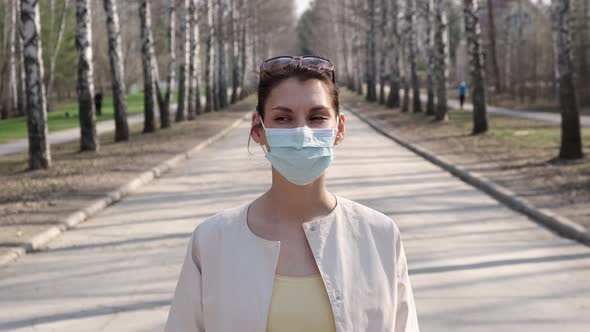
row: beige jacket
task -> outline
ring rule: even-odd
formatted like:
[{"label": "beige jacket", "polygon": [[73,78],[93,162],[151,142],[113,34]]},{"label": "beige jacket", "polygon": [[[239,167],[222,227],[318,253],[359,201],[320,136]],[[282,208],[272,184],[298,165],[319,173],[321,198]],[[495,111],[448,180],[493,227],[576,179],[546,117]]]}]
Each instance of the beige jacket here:
[{"label": "beige jacket", "polygon": [[[404,251],[398,227],[390,218],[383,214],[346,198],[337,196],[337,204],[333,211],[325,217],[303,223],[303,227],[328,293],[338,332],[419,332],[417,317]],[[220,212],[200,223],[192,234],[173,298],[165,331],[170,332],[204,331],[209,332],[264,332],[266,328],[275,272],[280,250],[280,242],[263,239],[254,234],[246,223],[249,203]]]}]

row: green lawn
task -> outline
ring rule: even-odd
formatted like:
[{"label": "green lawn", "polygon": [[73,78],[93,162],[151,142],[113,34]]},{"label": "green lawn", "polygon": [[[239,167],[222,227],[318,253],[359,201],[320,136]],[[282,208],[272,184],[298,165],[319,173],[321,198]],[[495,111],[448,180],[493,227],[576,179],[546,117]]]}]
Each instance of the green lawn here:
[{"label": "green lawn", "polygon": [[[48,126],[49,132],[57,131],[71,128],[75,128],[79,126],[78,111],[78,105],[76,101],[58,104],[53,112],[48,113]],[[27,128],[26,117],[20,117],[16,118],[11,118],[4,120],[0,120],[0,143],[6,143],[6,142],[27,137]],[[143,112],[143,94],[132,94],[127,97],[128,107],[127,111],[128,115],[138,114]],[[102,109],[102,115],[97,117],[97,121],[113,120],[113,108],[112,97],[104,97]],[[66,117],[65,113],[69,111],[70,117]]]}]

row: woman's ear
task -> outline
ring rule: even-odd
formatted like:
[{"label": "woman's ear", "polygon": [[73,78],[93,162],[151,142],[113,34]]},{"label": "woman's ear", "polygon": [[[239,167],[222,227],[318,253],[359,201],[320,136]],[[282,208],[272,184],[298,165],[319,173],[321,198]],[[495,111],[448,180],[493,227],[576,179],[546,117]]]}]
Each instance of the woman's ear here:
[{"label": "woman's ear", "polygon": [[262,133],[261,132],[262,128],[260,114],[259,116],[258,112],[253,112],[252,114],[251,135],[253,140],[258,144],[263,144],[264,142],[264,138]]},{"label": "woman's ear", "polygon": [[338,145],[344,138],[346,131],[345,123],[346,121],[346,117],[344,114],[340,113],[338,115],[339,119],[339,123],[338,125],[336,138],[335,145]]}]

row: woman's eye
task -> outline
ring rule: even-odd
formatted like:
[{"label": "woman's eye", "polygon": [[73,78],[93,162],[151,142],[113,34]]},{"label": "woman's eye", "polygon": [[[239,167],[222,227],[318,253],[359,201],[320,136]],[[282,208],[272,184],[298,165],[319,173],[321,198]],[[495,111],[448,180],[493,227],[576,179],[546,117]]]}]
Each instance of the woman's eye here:
[{"label": "woman's eye", "polygon": [[323,117],[313,117],[312,120],[327,120],[327,118]]},{"label": "woman's eye", "polygon": [[273,120],[277,121],[284,121],[288,120],[287,117],[278,117]]}]

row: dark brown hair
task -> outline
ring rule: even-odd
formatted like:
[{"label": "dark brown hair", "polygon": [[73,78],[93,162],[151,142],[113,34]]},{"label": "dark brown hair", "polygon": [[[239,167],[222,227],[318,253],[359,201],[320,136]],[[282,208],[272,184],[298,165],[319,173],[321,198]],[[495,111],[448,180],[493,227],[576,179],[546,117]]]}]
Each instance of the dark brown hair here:
[{"label": "dark brown hair", "polygon": [[[332,104],[337,116],[339,115],[339,89],[333,82],[329,74],[313,69],[307,67],[298,61],[294,61],[294,62],[284,68],[284,69],[270,73],[265,73],[263,77],[260,78],[258,88],[258,102],[256,108],[256,110],[262,120],[264,117],[265,111],[264,106],[272,90],[282,82],[291,78],[295,78],[303,82],[312,79],[316,79],[322,81],[327,89],[331,98]],[[248,141],[248,148],[250,141],[252,132],[254,127],[251,129]]]}]

